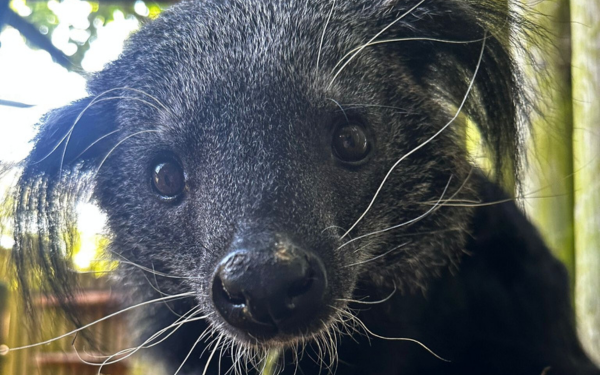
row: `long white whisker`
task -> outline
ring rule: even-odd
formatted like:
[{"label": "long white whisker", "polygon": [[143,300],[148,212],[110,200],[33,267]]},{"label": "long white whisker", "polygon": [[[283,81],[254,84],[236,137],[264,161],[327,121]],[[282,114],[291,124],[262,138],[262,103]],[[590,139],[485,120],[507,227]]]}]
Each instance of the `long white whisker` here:
[{"label": "long white whisker", "polygon": [[84,109],[78,116],[66,135],[66,140],[64,138],[60,141],[58,145],[59,145],[65,140],[65,145],[63,149],[59,166],[59,180],[60,178],[64,161],[70,140],[76,126],[82,117],[85,112],[91,107],[96,104],[104,101],[108,101],[117,99],[130,100],[135,100],[141,102],[150,106],[154,108],[158,111],[161,111],[155,105],[145,100],[138,98],[132,97],[118,96],[95,100],[99,97],[94,98]]},{"label": "long white whisker", "polygon": [[174,375],[177,375],[181,370],[187,361],[193,351],[201,340],[202,335],[201,337],[200,335],[198,338],[192,346],[191,348],[182,362],[175,372]]},{"label": "long white whisker", "polygon": [[131,261],[121,254],[114,252],[112,253],[114,254],[123,259],[124,260],[118,260],[118,262],[136,267],[142,270],[155,275],[167,278],[178,279],[197,279],[201,276],[194,277],[190,276],[184,276],[172,275],[157,271],[141,265],[137,263]]},{"label": "long white whisker", "polygon": [[[71,126],[69,130],[47,154],[40,159],[36,161],[31,163],[33,165],[38,164],[45,160],[57,150],[60,146],[70,135],[72,131],[80,119],[87,110],[90,107],[97,102],[96,99],[105,93],[102,93],[91,101],[79,114],[74,121],[73,125]],[[111,100],[111,98],[106,98],[106,100]]]},{"label": "long white whisker", "polygon": [[393,248],[388,251],[384,253],[366,260],[354,263],[344,266],[344,268],[347,268],[368,263],[384,257],[389,254],[405,246],[411,242],[407,242]]},{"label": "long white whisker", "polygon": [[89,145],[82,151],[76,156],[75,155],[74,160],[76,160],[92,147],[104,139],[110,136],[111,135],[121,131],[121,129],[117,129],[117,130],[112,131],[100,137],[93,142]]},{"label": "long white whisker", "polygon": [[[99,99],[109,93],[119,90],[129,90],[139,92],[152,98],[153,99],[166,110],[172,113],[156,98],[140,90],[124,87],[117,87],[105,91],[97,95],[80,113],[77,117],[69,131],[64,135],[50,152],[41,159],[35,162],[32,162],[32,164],[37,164],[48,158],[51,154],[55,152],[62,143],[69,135],[82,116],[87,110],[91,106],[101,100]],[[120,97],[114,97],[112,98],[106,98],[102,99],[102,100],[109,100],[118,98]]]},{"label": "long white whisker", "polygon": [[395,24],[404,18],[409,15],[422,4],[426,1],[422,0],[395,20],[389,24],[376,34],[365,44],[358,49],[340,68],[329,83],[328,90],[332,86],[334,81],[349,63],[364,49],[381,35]]},{"label": "long white whisker", "polygon": [[345,118],[347,123],[350,124],[349,117],[347,115],[345,110],[339,102],[334,99],[330,98],[326,98],[329,100],[333,102],[339,107],[343,114]]},{"label": "long white whisker", "polygon": [[[76,352],[80,360],[87,365],[98,366],[98,375],[101,375],[103,367],[120,362],[132,356],[142,349],[145,349],[153,347],[163,342],[171,336],[182,326],[188,323],[206,319],[206,318],[213,314],[209,314],[199,317],[193,317],[199,309],[199,307],[194,307],[175,322],[170,325],[159,330],[139,345],[134,347],[126,348],[106,357],[106,359],[101,363],[89,362],[80,357],[77,351]],[[153,341],[173,327],[173,330],[156,342],[150,343]],[[114,359],[112,359],[122,354],[126,354],[124,356]],[[188,316],[184,319],[187,314]]]},{"label": "long white whisker", "polygon": [[414,153],[429,143],[450,126],[459,116],[463,108],[472,89],[482,61],[486,43],[487,32],[485,33],[480,54],[480,55],[472,78],[466,93],[461,103],[452,119],[432,136],[400,158],[389,170],[377,190],[365,211],[363,213],[342,237],[343,238],[356,227],[356,226],[366,215],[368,213],[391,174],[400,163]]},{"label": "long white whisker", "polygon": [[[458,200],[449,199],[444,201],[443,206],[456,207],[479,207],[490,206],[509,202],[513,201],[531,199],[539,199],[552,198],[558,196],[558,195],[533,196],[533,194],[537,193],[546,189],[554,185],[555,184],[548,184],[537,189],[529,191],[519,196],[494,201],[490,201],[486,202],[464,199],[456,199]],[[420,204],[426,205],[430,205],[435,204],[435,202],[427,201],[425,202],[420,202]],[[571,177],[574,174],[570,174],[567,178]]]},{"label": "long white whisker", "polygon": [[448,40],[436,38],[424,37],[407,37],[403,38],[388,39],[376,41],[354,48],[341,58],[338,63],[334,66],[334,70],[349,56],[353,53],[363,48],[376,45],[383,44],[399,42],[412,41],[429,41],[450,44],[468,44],[480,42],[484,39],[482,38],[471,40],[462,41],[452,40]]},{"label": "long white whisker", "polygon": [[415,339],[398,337],[387,337],[376,334],[369,330],[363,322],[356,315],[352,314],[347,311],[341,310],[333,306],[330,306],[340,311],[344,311],[345,313],[349,313],[356,322],[370,335],[376,338],[391,341],[403,341],[412,342],[417,344],[423,348],[431,354],[436,358],[442,361],[446,362],[450,362],[449,360],[445,359],[437,354],[423,343]]},{"label": "long white whisker", "polygon": [[228,344],[226,343],[228,342],[224,342],[224,343],[221,347],[219,352],[218,369],[217,374],[220,375],[221,375],[221,364],[224,350],[226,350]]},{"label": "long white whisker", "polygon": [[373,305],[380,304],[386,302],[391,299],[396,292],[397,292],[397,288],[394,281],[394,288],[390,294],[388,296],[383,299],[376,301],[366,301],[350,299],[346,299],[342,298],[337,300],[345,302],[361,304],[369,305]]},{"label": "long white whisker", "polygon": [[321,37],[319,46],[317,59],[316,66],[317,71],[318,71],[320,63],[321,54],[322,52],[322,48],[327,29],[333,13],[335,8],[335,4],[336,0],[332,0],[332,5],[330,10],[325,24],[323,30]]},{"label": "long white whisker", "polygon": [[215,353],[219,346],[220,342],[223,337],[223,334],[219,334],[217,341],[214,348],[211,353],[207,361],[203,372],[202,375],[206,375],[210,363]]},{"label": "long white whisker", "polygon": [[357,237],[346,242],[337,249],[338,250],[353,242],[370,236],[377,235],[383,233],[405,226],[419,221],[426,217],[431,213],[438,208],[439,204],[442,200],[449,186],[453,176],[450,176],[449,180],[444,189],[436,205],[433,206],[423,214],[415,218],[396,225],[390,227],[365,234]]},{"label": "long white whisker", "polygon": [[[340,315],[340,316],[345,317],[346,320],[344,322],[347,326],[347,322],[351,322],[354,324],[352,327],[355,332],[357,332],[367,338],[370,346],[371,341],[371,337],[369,335],[360,324],[358,324],[355,318],[355,316],[352,312],[350,308],[347,306],[343,309],[339,309],[334,307],[335,306],[329,306],[337,310]],[[364,330],[361,332],[359,328]]]},{"label": "long white whisker", "polygon": [[335,334],[335,330],[333,330],[333,336],[332,333],[332,329],[327,329],[326,333],[329,339],[330,355],[329,367],[330,369],[334,368],[333,374],[334,372],[335,374],[335,367],[337,367],[337,359],[338,355],[337,346],[337,340]]},{"label": "long white whisker", "polygon": [[25,349],[48,344],[66,337],[83,330],[88,328],[100,322],[104,321],[127,311],[143,306],[162,301],[193,296],[196,294],[193,292],[187,292],[171,296],[159,298],[144,302],[125,308],[81,327],[61,335],[48,340],[37,343],[8,349],[9,352]]},{"label": "long white whisker", "polygon": [[[153,271],[152,275],[154,280],[154,284],[152,284],[152,283],[145,273],[143,273],[144,278],[146,279],[151,287],[161,295],[166,296],[166,295],[170,295],[172,294],[165,293],[160,289],[158,280],[155,273]],[[164,302],[165,306],[173,313],[181,317],[182,316],[178,314],[173,311],[169,305],[168,302]],[[152,268],[154,271],[154,266],[152,263]]]},{"label": "long white whisker", "polygon": [[159,99],[152,95],[142,90],[141,90],[134,88],[127,87],[123,87],[120,89],[127,90],[128,90],[140,93],[152,99],[160,106],[166,111],[173,115],[175,115],[171,110],[162,103]]},{"label": "long white whisker", "polygon": [[157,133],[160,131],[156,130],[143,130],[134,133],[126,137],[117,143],[107,154],[102,160],[99,165],[93,177],[93,180],[95,180],[98,173],[101,168],[110,155],[123,143],[129,139],[135,136],[146,133]]}]

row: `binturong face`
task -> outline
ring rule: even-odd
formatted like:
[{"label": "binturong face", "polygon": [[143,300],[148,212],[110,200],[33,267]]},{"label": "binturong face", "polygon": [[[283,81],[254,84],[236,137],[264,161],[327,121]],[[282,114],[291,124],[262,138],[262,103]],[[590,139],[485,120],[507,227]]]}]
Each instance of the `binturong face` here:
[{"label": "binturong face", "polygon": [[[253,344],[293,343],[319,333],[336,319],[353,293],[360,276],[377,283],[420,284],[424,275],[454,259],[462,238],[461,223],[468,221],[466,210],[446,210],[427,215],[433,206],[426,204],[457,193],[471,169],[448,131],[395,168],[364,218],[344,236],[366,209],[391,166],[450,121],[453,114],[443,110],[402,62],[402,55],[392,52],[391,45],[368,47],[344,67],[343,55],[381,29],[381,23],[368,22],[374,15],[340,14],[329,22],[323,47],[315,49],[323,24],[296,9],[298,5],[239,4],[225,8],[196,4],[188,11],[165,16],[135,36],[125,54],[91,84],[96,92],[126,85],[121,95],[137,99],[122,99],[115,107],[115,121],[124,142],[114,149],[97,172],[96,194],[114,235],[112,250],[146,267],[160,264],[161,272],[185,277],[175,292],[193,291],[211,321],[234,339]],[[416,234],[454,227],[456,231],[438,240],[435,235]],[[356,26],[345,22],[351,15]]]},{"label": "binturong face", "polygon": [[[125,261],[121,273],[124,287],[136,300],[160,296],[140,271],[127,262],[159,272],[160,292],[170,295],[185,294],[187,301],[173,304],[179,315],[194,309],[207,318],[209,328],[238,345],[261,348],[288,347],[325,337],[337,325],[346,325],[353,316],[346,303],[381,287],[396,288],[406,293],[425,288],[429,279],[459,261],[471,212],[467,207],[441,207],[443,199],[474,199],[472,168],[465,154],[457,114],[462,111],[491,130],[513,120],[510,75],[493,87],[478,84],[478,74],[490,77],[508,61],[501,43],[486,33],[496,20],[477,18],[478,7],[457,6],[458,1],[349,1],[329,2],[231,1],[190,2],[177,5],[132,37],[121,57],[89,82],[90,97],[48,115],[30,160],[34,161],[24,175],[60,176],[52,187],[81,175],[65,170],[84,170],[93,187],[94,197],[107,216],[113,257]],[[508,110],[498,114],[489,104],[510,101]],[[445,28],[448,23],[469,25],[463,28]]]}]

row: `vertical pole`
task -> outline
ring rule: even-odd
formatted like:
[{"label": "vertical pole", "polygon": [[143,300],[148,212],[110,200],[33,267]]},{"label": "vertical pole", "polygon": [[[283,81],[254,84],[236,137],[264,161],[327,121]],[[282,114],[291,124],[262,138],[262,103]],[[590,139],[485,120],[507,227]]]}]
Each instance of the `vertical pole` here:
[{"label": "vertical pole", "polygon": [[573,145],[572,141],[573,127],[571,78],[569,0],[543,1],[534,7],[539,12],[534,21],[548,31],[548,40],[536,40],[530,51],[537,69],[529,74],[535,74],[537,104],[543,116],[534,113],[528,158],[528,163],[524,190],[524,207],[553,253],[567,266],[573,287],[575,269],[574,230],[574,218]]},{"label": "vertical pole", "polygon": [[600,365],[600,0],[571,0],[571,26],[573,39],[572,52],[574,132],[575,194],[575,233],[576,255],[575,304],[580,338],[591,357]]}]

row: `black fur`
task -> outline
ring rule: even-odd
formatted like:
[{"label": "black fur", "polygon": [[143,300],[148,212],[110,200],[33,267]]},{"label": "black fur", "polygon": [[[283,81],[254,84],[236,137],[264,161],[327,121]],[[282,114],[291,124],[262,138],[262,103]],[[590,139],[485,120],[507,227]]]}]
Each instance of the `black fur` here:
[{"label": "black fur", "polygon": [[[174,372],[202,332],[211,328],[221,344],[248,349],[246,359],[269,348],[286,348],[284,373],[318,374],[316,354],[330,337],[336,337],[337,374],[540,374],[548,367],[551,374],[600,374],[581,351],[575,332],[564,268],[556,261],[512,202],[488,206],[434,205],[447,199],[492,202],[506,198],[496,186],[507,175],[519,177],[521,127],[526,121],[527,103],[520,71],[508,52],[535,29],[516,13],[508,12],[500,1],[436,0],[317,1],[217,0],[180,3],[131,38],[122,56],[89,82],[90,97],[45,116],[33,151],[24,163],[15,206],[15,258],[24,291],[39,268],[48,276],[48,286],[68,304],[70,273],[64,255],[71,247],[72,204],[93,188],[93,197],[107,215],[113,256],[178,278],[156,276],[162,293],[195,292],[195,297],[169,304],[180,315],[195,306],[210,317],[205,321],[189,323],[156,349],[164,363]],[[327,271],[329,286],[323,307],[302,335],[278,337],[259,342],[231,327],[216,313],[209,296],[214,269],[238,238],[271,238],[282,236],[319,255]],[[468,92],[463,111],[477,124],[494,158],[495,182],[491,182],[471,165],[464,147],[464,130],[458,121],[445,129]],[[369,159],[352,166],[339,161],[331,151],[332,131],[345,122],[362,125],[371,139]],[[176,159],[186,171],[186,190],[177,200],[165,202],[150,185],[152,164],[166,157]],[[357,323],[347,315],[347,299],[380,299],[398,289],[384,304],[349,306],[370,331],[381,336],[415,338],[451,362],[439,360],[416,343],[363,337],[358,333],[339,337],[334,331]],[[120,270],[121,283],[136,303],[161,296],[149,283],[146,272],[125,263]],[[150,335],[178,318],[164,304],[156,304],[153,311],[135,322],[145,335]],[[393,170],[370,210],[346,238],[341,237],[364,212],[392,164],[422,144]],[[207,343],[201,342],[182,370],[190,374],[202,374],[208,354],[198,357]],[[376,40],[413,38],[365,47],[345,65],[342,57],[386,29]],[[209,373],[224,372],[233,364],[229,354],[209,364]],[[350,239],[401,224],[405,225],[342,245]],[[306,344],[306,355],[298,359],[296,344]]]}]

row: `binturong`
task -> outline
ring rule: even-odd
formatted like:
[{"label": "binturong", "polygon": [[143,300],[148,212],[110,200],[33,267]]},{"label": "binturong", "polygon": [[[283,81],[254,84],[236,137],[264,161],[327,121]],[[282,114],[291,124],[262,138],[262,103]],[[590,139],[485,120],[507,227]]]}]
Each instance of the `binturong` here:
[{"label": "binturong", "polygon": [[[284,374],[440,374],[481,375],[600,374],[583,352],[576,335],[565,268],[551,255],[538,233],[500,186],[508,178],[518,178],[529,104],[524,77],[513,57],[538,29],[500,0],[350,0],[346,1],[208,0],[178,3],[130,38],[121,56],[88,82],[89,97],[49,113],[42,120],[33,150],[24,163],[14,198],[15,262],[26,299],[33,276],[45,275],[48,289],[68,304],[72,274],[68,258],[76,203],[91,198],[106,215],[110,257],[120,262],[117,285],[129,296],[126,306],[148,302],[149,308],[130,322],[139,334],[139,352],[149,352],[173,374],[252,374],[261,372],[266,354],[280,353],[274,368]],[[470,159],[466,149],[465,125],[476,124],[491,155],[492,171],[482,172]]]}]

